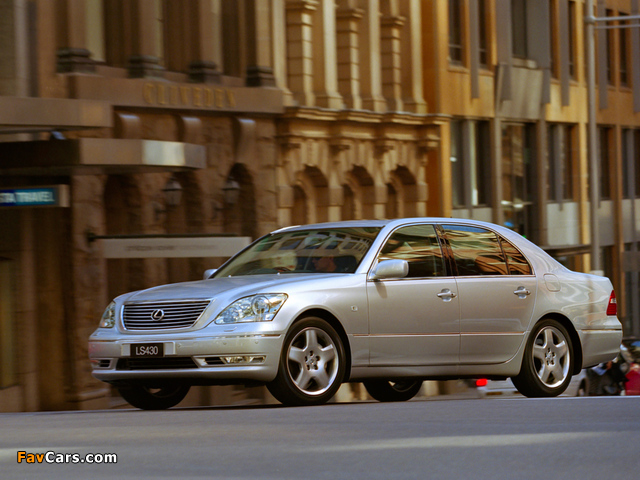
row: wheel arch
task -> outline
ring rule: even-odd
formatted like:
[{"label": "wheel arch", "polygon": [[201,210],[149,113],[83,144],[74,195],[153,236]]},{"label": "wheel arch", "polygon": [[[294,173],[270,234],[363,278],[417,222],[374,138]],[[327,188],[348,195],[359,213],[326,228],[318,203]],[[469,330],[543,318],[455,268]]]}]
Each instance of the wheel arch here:
[{"label": "wheel arch", "polygon": [[292,323],[292,327],[296,323],[304,318],[311,316],[316,316],[328,322],[338,334],[343,344],[346,358],[345,375],[343,382],[344,383],[349,381],[351,370],[351,349],[347,334],[338,318],[330,312],[326,310],[318,308],[313,308],[300,313]]},{"label": "wheel arch", "polygon": [[578,334],[572,322],[564,315],[556,312],[552,312],[545,315],[536,322],[536,324],[546,319],[553,319],[562,325],[567,331],[569,333],[573,348],[573,352],[575,359],[572,374],[575,375],[579,373],[582,369],[583,355],[581,342]]}]

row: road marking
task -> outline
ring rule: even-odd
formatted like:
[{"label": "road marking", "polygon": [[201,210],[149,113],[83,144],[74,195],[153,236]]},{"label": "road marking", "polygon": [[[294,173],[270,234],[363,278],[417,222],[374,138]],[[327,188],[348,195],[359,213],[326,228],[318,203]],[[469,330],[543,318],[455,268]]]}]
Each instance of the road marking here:
[{"label": "road marking", "polygon": [[480,447],[498,447],[522,445],[548,444],[571,441],[579,441],[591,438],[602,440],[611,434],[599,432],[561,432],[559,433],[521,434],[497,435],[481,435],[413,438],[385,440],[344,445],[331,445],[298,449],[300,451],[322,451],[326,452],[361,451],[399,449],[460,448]]}]

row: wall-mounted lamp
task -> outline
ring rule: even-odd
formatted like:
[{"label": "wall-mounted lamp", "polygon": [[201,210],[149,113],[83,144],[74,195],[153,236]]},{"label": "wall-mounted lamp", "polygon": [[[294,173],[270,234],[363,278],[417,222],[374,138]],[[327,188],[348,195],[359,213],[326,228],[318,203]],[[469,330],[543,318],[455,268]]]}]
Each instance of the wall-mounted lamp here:
[{"label": "wall-mounted lamp", "polygon": [[161,214],[166,213],[168,209],[178,207],[181,201],[183,188],[175,177],[176,176],[171,176],[164,188],[162,190],[165,208],[163,208],[161,202],[154,202],[155,208],[156,220],[158,221]]},{"label": "wall-mounted lamp", "polygon": [[239,183],[230,175],[222,188],[223,195],[222,202],[214,199],[213,203],[212,220],[216,220],[224,209],[224,206],[233,206],[238,202],[241,188]]},{"label": "wall-mounted lamp", "polygon": [[224,203],[227,205],[235,205],[239,198],[240,190],[240,186],[238,182],[230,175],[222,188],[224,197]]}]

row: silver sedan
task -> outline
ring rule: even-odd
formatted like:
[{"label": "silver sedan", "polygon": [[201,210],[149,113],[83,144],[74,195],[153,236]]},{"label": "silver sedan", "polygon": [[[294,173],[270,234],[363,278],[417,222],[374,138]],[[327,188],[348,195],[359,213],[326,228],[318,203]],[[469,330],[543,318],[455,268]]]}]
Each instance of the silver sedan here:
[{"label": "silver sedan", "polygon": [[528,397],[560,395],[580,370],[616,357],[623,330],[617,316],[615,294],[608,278],[569,271],[536,246],[510,229],[487,223],[459,219],[417,218],[409,219],[328,223],[284,228],[260,238],[215,271],[206,272],[204,280],[158,287],[119,296],[108,305],[97,329],[88,340],[94,377],[115,385],[128,403],[143,409],[166,409],[180,403],[192,385],[265,384],[276,399],[291,406],[327,403],[343,382],[362,382],[372,397],[381,401],[403,401],[414,397],[425,379],[483,378],[511,379],[518,390]]}]

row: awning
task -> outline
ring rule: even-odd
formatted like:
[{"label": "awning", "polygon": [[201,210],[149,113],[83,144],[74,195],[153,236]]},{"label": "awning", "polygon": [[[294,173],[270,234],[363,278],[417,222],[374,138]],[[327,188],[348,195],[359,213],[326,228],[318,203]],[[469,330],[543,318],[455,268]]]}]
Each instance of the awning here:
[{"label": "awning", "polygon": [[179,142],[133,139],[81,138],[79,139],[0,143],[0,173],[11,175],[48,175],[93,174],[102,173],[111,174],[153,171],[157,169],[168,170],[183,170],[204,168],[206,164],[206,146]]},{"label": "awning", "polygon": [[89,100],[31,97],[8,97],[0,96],[0,134],[26,133],[56,130],[72,130],[113,127],[112,107],[108,102]]}]

